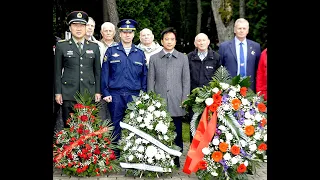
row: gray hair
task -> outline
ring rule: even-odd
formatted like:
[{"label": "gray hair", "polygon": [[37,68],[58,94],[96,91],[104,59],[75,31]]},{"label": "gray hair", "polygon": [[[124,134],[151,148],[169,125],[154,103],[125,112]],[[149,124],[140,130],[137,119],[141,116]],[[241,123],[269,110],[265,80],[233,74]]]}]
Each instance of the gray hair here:
[{"label": "gray hair", "polygon": [[114,32],[115,32],[115,25],[113,23],[109,22],[104,22],[101,26],[101,30],[102,30],[108,26],[111,26]]}]

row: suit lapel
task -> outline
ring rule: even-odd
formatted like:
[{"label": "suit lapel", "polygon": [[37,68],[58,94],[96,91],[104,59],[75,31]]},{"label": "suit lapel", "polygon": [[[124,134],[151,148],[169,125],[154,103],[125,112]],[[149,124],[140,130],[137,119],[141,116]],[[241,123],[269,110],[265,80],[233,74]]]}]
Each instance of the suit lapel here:
[{"label": "suit lapel", "polygon": [[232,54],[234,57],[235,61],[237,61],[236,48],[234,39],[230,41],[229,45],[230,51],[231,49]]},{"label": "suit lapel", "polygon": [[251,42],[247,39],[247,65],[249,61],[250,63],[251,59],[250,61],[251,57],[250,59],[251,55],[252,50],[253,52],[253,47]]}]

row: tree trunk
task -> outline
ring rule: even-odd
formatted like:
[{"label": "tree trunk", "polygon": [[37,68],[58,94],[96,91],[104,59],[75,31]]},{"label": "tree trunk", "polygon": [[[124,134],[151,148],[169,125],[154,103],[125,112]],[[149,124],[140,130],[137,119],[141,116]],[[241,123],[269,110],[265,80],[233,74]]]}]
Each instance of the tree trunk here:
[{"label": "tree trunk", "polygon": [[245,0],[239,0],[239,17],[241,18],[245,18]]},{"label": "tree trunk", "polygon": [[196,30],[196,34],[199,34],[201,31],[201,25],[202,13],[203,13],[202,11],[201,0],[197,0],[197,11],[198,9],[197,16],[197,23]]},{"label": "tree trunk", "polygon": [[120,41],[120,37],[118,31],[117,32],[117,28],[118,30],[117,25],[119,21],[119,18],[117,10],[116,0],[103,0],[103,5],[104,3],[103,8],[106,9],[107,9],[108,16],[110,20],[108,20],[116,26],[116,33],[114,39],[117,43],[118,42]]},{"label": "tree trunk", "polygon": [[219,44],[225,41],[230,40],[234,37],[234,30],[233,32],[234,24],[234,19],[232,19],[228,22],[226,26],[225,25],[222,20],[221,13],[220,15],[219,10],[221,3],[222,0],[211,0],[211,6],[213,13],[214,18],[216,26],[218,37],[219,42],[218,45],[219,47]]},{"label": "tree trunk", "polygon": [[102,4],[103,10],[102,8],[103,12],[103,22],[111,21],[110,20],[108,10],[108,4],[107,6],[108,2],[107,0],[102,0]]}]

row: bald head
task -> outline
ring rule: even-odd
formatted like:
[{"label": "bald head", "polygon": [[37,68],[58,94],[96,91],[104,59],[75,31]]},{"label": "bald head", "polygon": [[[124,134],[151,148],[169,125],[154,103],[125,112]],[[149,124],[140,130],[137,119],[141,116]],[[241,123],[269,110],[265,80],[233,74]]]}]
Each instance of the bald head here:
[{"label": "bald head", "polygon": [[147,28],[145,28],[141,30],[140,33],[140,41],[143,45],[147,46],[151,46],[154,39],[154,36],[151,30]]},{"label": "bald head", "polygon": [[207,51],[208,47],[210,43],[210,41],[208,37],[205,33],[199,33],[195,38],[194,44],[196,48],[200,51]]}]

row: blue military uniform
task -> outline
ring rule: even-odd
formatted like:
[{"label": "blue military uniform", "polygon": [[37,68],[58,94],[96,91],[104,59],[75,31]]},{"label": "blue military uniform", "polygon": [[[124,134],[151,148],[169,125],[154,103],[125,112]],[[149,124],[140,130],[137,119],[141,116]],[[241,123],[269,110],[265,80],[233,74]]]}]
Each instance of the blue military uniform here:
[{"label": "blue military uniform", "polygon": [[[133,100],[131,96],[138,96],[140,91],[141,90],[145,92],[147,91],[147,73],[146,58],[144,52],[133,44],[131,46],[131,50],[127,55],[122,43],[122,41],[116,45],[109,47],[106,52],[103,61],[101,73],[101,90],[103,97],[112,96],[112,102],[108,104],[111,116],[112,121],[114,126],[114,134],[118,136],[115,139],[116,144],[120,138],[121,134],[121,130],[120,123],[125,115],[125,111],[127,108],[127,104]],[[118,25],[120,30],[127,32],[134,31],[136,25],[135,20],[121,20]],[[119,150],[115,150],[116,155],[119,156]]]}]

